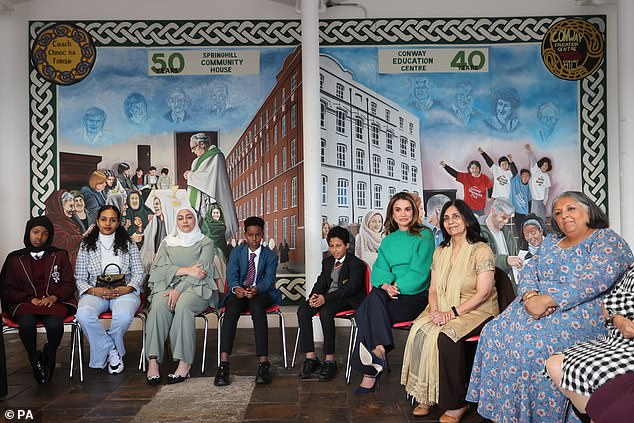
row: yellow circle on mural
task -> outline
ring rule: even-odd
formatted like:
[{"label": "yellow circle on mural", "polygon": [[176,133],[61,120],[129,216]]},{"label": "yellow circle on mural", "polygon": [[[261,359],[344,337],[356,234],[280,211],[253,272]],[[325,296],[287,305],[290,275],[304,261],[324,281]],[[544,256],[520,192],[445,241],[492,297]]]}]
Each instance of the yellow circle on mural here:
[{"label": "yellow circle on mural", "polygon": [[541,53],[543,61],[549,71],[559,78],[567,80],[580,80],[594,73],[603,62],[605,53],[604,40],[602,35],[597,27],[588,21],[576,18],[560,20],[549,28],[542,41]]},{"label": "yellow circle on mural", "polygon": [[74,25],[65,23],[51,26],[46,28],[39,33],[34,42],[32,49],[32,61],[39,75],[46,80],[53,83],[63,85],[70,85],[81,81],[90,73],[96,58],[96,50],[89,34],[83,29]]}]

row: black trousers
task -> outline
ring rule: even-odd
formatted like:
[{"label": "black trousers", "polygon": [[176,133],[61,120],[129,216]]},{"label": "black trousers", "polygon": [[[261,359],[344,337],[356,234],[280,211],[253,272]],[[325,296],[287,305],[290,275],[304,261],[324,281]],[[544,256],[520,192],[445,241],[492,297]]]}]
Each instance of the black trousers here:
[{"label": "black trousers", "polygon": [[227,299],[225,305],[225,315],[221,330],[221,352],[231,354],[238,321],[241,313],[250,311],[253,323],[256,345],[256,356],[268,356],[268,326],[266,310],[273,305],[273,301],[268,293],[258,293],[255,298],[249,299],[245,297],[239,298],[235,295],[230,295]]},{"label": "black trousers", "polygon": [[38,360],[38,353],[36,344],[37,334],[36,324],[41,321],[46,329],[48,344],[47,350],[46,365],[51,369],[55,367],[56,353],[64,333],[64,326],[62,317],[51,315],[42,315],[26,314],[18,317],[19,331],[19,335],[32,363]]},{"label": "black trousers", "polygon": [[480,333],[482,329],[490,319],[488,319],[462,338],[457,343],[443,333],[440,333],[438,337],[439,359],[439,408],[443,410],[452,410],[462,408],[468,404],[465,400],[470,373],[467,367],[465,349],[465,340]]},{"label": "black trousers", "polygon": [[300,331],[300,349],[302,353],[315,352],[312,321],[312,317],[319,313],[319,316],[323,330],[324,338],[323,350],[324,354],[335,354],[335,326],[334,317],[336,313],[355,308],[345,299],[334,299],[324,304],[323,306],[315,308],[310,306],[307,301],[301,304],[298,309],[297,314]]},{"label": "black trousers", "polygon": [[424,310],[428,303],[427,292],[415,295],[399,295],[397,299],[391,299],[382,288],[374,288],[357,310],[358,335],[351,363],[352,368],[363,373],[372,374],[372,370],[362,364],[359,357],[359,345],[363,344],[370,352],[378,345],[383,345],[387,353],[394,348],[392,329],[393,324],[399,322],[413,320]]}]

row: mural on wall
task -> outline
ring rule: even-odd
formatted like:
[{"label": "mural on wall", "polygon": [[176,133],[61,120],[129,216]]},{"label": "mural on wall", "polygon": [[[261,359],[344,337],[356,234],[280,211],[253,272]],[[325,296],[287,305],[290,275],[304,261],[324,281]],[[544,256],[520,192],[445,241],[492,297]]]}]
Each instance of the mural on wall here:
[{"label": "mural on wall", "polygon": [[[605,111],[604,16],[581,19],[547,18],[495,19],[375,20],[371,26],[365,21],[354,24],[333,20],[321,22],[320,76],[322,173],[321,178],[322,236],[333,223],[348,226],[363,246],[357,246],[355,252],[371,263],[382,237],[368,225],[374,215],[378,222],[394,192],[412,191],[427,214],[424,224],[438,227],[440,207],[450,198],[463,198],[477,214],[487,213],[494,198],[505,197],[514,203],[517,220],[532,211],[545,219],[554,198],[560,191],[581,189],[606,208],[605,140]],[[599,115],[588,101],[601,106]]]},{"label": "mural on wall", "polygon": [[[300,33],[298,21],[77,22],[93,39],[97,54],[92,71],[80,83],[59,87],[43,80],[33,66],[31,73],[31,214],[57,211],[65,229],[80,237],[89,228],[94,207],[105,201],[130,210],[125,225],[138,244],[152,250],[158,235],[174,226],[168,216],[177,203],[192,201],[184,174],[212,157],[220,158],[229,194],[220,202],[227,250],[241,238],[237,226],[249,215],[265,216],[265,242],[279,254],[278,284],[288,302],[303,298],[304,225],[321,223],[324,239],[328,228],[336,224],[347,226],[355,237],[357,252],[370,262],[381,240],[378,231],[390,196],[401,189],[419,194],[423,208],[431,198],[471,196],[482,201],[484,211],[489,206],[485,197],[501,192],[513,177],[523,177],[522,169],[530,170],[535,182],[547,175],[552,193],[581,188],[605,208],[607,201],[605,63],[579,82],[559,79],[547,70],[540,56],[540,46],[549,28],[563,17],[526,18],[403,20],[321,21],[321,180],[322,222],[304,222],[303,158]],[[481,171],[493,180],[491,194],[462,182],[472,160],[478,160]],[[219,232],[204,190],[195,203],[209,212],[208,226]],[[30,22],[31,44],[52,22]],[[583,17],[603,33],[605,16]],[[513,163],[508,172],[497,161],[504,155]],[[325,238],[321,250],[328,253]]]},{"label": "mural on wall", "polygon": [[[215,240],[222,248],[222,257],[227,258],[227,242],[242,240],[242,231],[237,223],[252,214],[260,214],[255,210],[235,210],[234,199],[239,192],[231,189],[225,156],[232,150],[258,106],[274,86],[279,70],[292,48],[271,48],[257,50],[229,49],[164,50],[119,47],[98,50],[97,64],[89,76],[81,83],[58,89],[58,148],[61,154],[59,172],[64,172],[64,155],[73,153],[75,161],[95,156],[100,158],[95,169],[112,178],[104,187],[92,186],[89,180],[65,180],[59,187],[66,190],[81,189],[78,195],[100,197],[100,201],[88,202],[86,208],[95,212],[103,202],[121,207],[124,214],[123,223],[144,254],[147,247],[148,227],[155,214],[155,198],[166,202],[172,188],[174,198],[187,187],[190,203],[198,212],[204,233]],[[183,69],[162,68],[163,63],[183,67],[187,60],[205,64],[210,75],[183,75]],[[224,236],[217,236],[212,224],[211,205],[220,209],[225,229]],[[265,237],[276,245],[283,242],[275,233]],[[156,238],[152,244],[156,251],[161,240]],[[144,210],[141,219],[137,219],[137,210]],[[174,76],[167,72],[182,71]],[[201,142],[209,140],[209,146]]]},{"label": "mural on wall", "polygon": [[[445,52],[443,47],[409,46],[405,48],[386,48],[350,47],[322,48],[323,78],[322,100],[326,107],[326,119],[337,119],[337,113],[342,110],[352,114],[352,130],[356,130],[356,119],[364,126],[360,135],[349,136],[326,123],[324,137],[329,141],[340,135],[359,142],[349,143],[354,151],[360,149],[368,158],[366,168],[359,166],[358,180],[368,184],[363,177],[363,172],[374,176],[371,186],[381,189],[372,192],[372,201],[357,200],[359,210],[384,208],[391,193],[405,189],[420,194],[424,192],[454,191],[454,195],[477,203],[476,196],[488,197],[486,192],[474,193],[457,181],[449,168],[440,166],[441,161],[457,172],[467,172],[467,165],[476,159],[485,174],[509,196],[510,179],[504,174],[495,174],[499,158],[505,156],[516,166],[513,177],[545,156],[551,160],[552,168],[549,172],[551,193],[580,188],[578,82],[559,79],[548,71],[540,59],[540,43],[480,47],[472,51],[487,52],[488,70],[468,72],[449,69],[424,73],[407,71],[390,73],[381,72],[380,54],[386,53],[396,61],[414,57],[407,54],[418,54],[432,62]],[[351,91],[344,90],[343,98],[337,98],[337,86],[347,85],[342,75],[352,76]],[[465,49],[449,48],[452,57]],[[356,96],[361,102],[357,104],[348,95]],[[338,218],[327,210],[329,220]],[[356,213],[356,219],[361,219],[364,213]]]},{"label": "mural on wall", "polygon": [[[262,163],[278,153],[278,124],[289,119],[288,137],[297,131],[297,113],[292,120],[284,102],[294,102],[293,111],[297,111],[297,86],[277,89],[284,65],[297,43],[296,22],[260,24],[246,40],[241,32],[237,40],[228,34],[218,39],[217,23],[200,32],[198,41],[189,34],[187,44],[174,38],[169,44],[136,37],[133,43],[101,33],[105,27],[96,28],[94,24],[62,24],[33,22],[32,35],[41,35],[36,44],[40,50],[37,72],[67,79],[65,86],[43,86],[55,95],[56,127],[48,135],[56,141],[50,147],[57,155],[44,178],[34,178],[33,214],[48,213],[69,236],[59,240],[60,245],[72,252],[77,250],[82,236],[93,227],[97,209],[104,204],[114,204],[123,211],[122,223],[139,246],[144,264],[148,270],[162,238],[174,229],[173,212],[178,206],[190,204],[198,211],[203,233],[215,240],[217,256],[227,258],[231,249],[242,240],[242,221],[250,215],[263,215],[263,206],[256,192],[264,185],[280,185],[279,212],[277,204],[268,216],[263,242],[280,253],[279,288],[292,300],[301,296],[294,287],[303,285],[303,276],[297,266],[297,205],[290,207],[291,186],[276,180],[277,171],[264,182],[262,171],[253,179],[254,163]],[[84,49],[76,44],[81,34],[83,42],[92,35],[92,71],[76,81],[65,70],[57,72],[51,64],[67,62],[70,69],[76,55],[82,56]],[[270,149],[253,154],[256,141],[273,135],[273,125],[276,133]],[[219,274],[224,274],[225,260],[215,260]],[[264,107],[270,97],[271,103],[263,121]],[[297,182],[295,178],[293,194],[297,197]],[[280,145],[287,135],[279,134]],[[282,98],[282,91],[288,92],[287,100]],[[34,84],[41,80],[34,75]]]}]

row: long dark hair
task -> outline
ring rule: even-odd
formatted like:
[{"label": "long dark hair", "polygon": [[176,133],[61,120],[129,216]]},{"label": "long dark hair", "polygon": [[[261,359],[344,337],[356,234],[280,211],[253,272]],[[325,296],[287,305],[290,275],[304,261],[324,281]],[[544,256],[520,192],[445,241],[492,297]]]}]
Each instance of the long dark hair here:
[{"label": "long dark hair", "polygon": [[444,225],[444,216],[448,208],[452,206],[456,207],[456,208],[464,220],[467,230],[466,237],[467,241],[471,244],[478,242],[486,242],[486,239],[482,237],[480,230],[480,225],[472,211],[472,209],[463,200],[458,199],[447,202],[443,207],[440,216],[440,228],[444,239],[440,246],[444,248],[450,246],[451,237],[448,233]]},{"label": "long dark hair", "polygon": [[386,216],[384,226],[384,232],[386,235],[399,230],[398,224],[396,222],[393,217],[393,208],[396,201],[401,200],[405,200],[409,202],[413,211],[412,221],[409,227],[409,231],[412,235],[421,236],[421,231],[425,229],[429,230],[431,232],[427,227],[422,225],[419,221],[419,209],[413,196],[407,192],[399,192],[392,197],[388,205],[386,212]]},{"label": "long dark hair", "polygon": [[99,227],[96,223],[99,219],[102,213],[107,210],[114,210],[120,223],[115,232],[115,240],[113,246],[113,251],[116,256],[119,252],[128,253],[128,244],[131,240],[131,239],[126,230],[121,224],[121,214],[118,208],[113,205],[104,205],[98,210],[95,224],[93,228],[84,239],[81,245],[89,251],[97,251],[97,243],[100,231]]}]

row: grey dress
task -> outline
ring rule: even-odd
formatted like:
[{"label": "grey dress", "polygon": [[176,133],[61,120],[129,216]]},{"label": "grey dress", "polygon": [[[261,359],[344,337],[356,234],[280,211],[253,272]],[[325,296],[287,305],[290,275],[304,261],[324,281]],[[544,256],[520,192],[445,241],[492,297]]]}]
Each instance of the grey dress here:
[{"label": "grey dress", "polygon": [[[174,360],[181,360],[189,364],[193,363],[195,352],[195,316],[209,306],[215,307],[218,303],[218,289],[215,281],[217,277],[213,268],[214,253],[213,242],[205,237],[194,245],[187,247],[170,247],[164,241],[160,246],[151,269],[148,285],[150,292],[149,298],[151,306],[147,321],[146,352],[148,358],[155,357],[161,364],[164,356],[164,346],[169,335]],[[199,263],[203,265],[203,269],[209,273],[207,277],[201,280],[187,275],[183,276],[175,276],[180,267],[189,267]],[[174,310],[170,309],[167,304],[168,297],[163,295],[174,288],[181,293]]]}]

